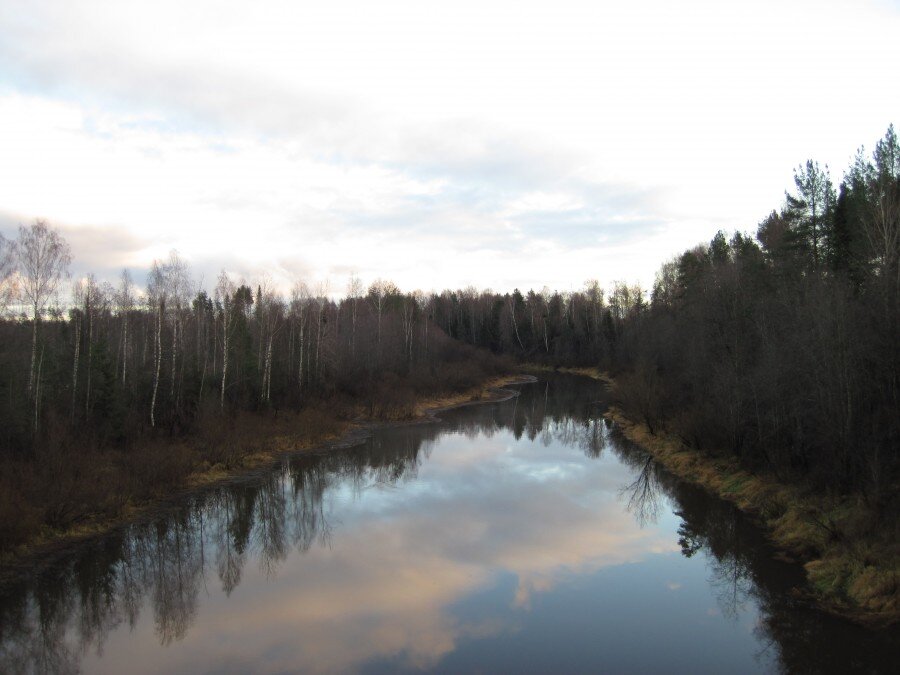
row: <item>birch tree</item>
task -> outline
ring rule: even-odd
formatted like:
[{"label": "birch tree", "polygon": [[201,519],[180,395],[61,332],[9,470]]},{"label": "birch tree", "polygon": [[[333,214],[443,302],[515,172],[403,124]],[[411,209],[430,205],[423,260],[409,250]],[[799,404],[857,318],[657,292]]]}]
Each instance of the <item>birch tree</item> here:
[{"label": "birch tree", "polygon": [[127,269],[123,269],[120,278],[120,283],[116,298],[121,326],[120,335],[121,379],[123,385],[125,385],[127,376],[127,369],[129,350],[129,317],[134,307],[134,298],[133,283],[130,274]]},{"label": "birch tree", "polygon": [[513,294],[507,296],[507,301],[515,336],[519,345],[520,349],[524,350],[524,345],[519,333],[518,324],[516,313],[516,306],[521,298],[521,295],[516,288]]},{"label": "birch tree", "polygon": [[[213,316],[213,302],[199,284],[193,302],[194,318],[196,331],[195,352],[195,373],[200,372],[200,381],[198,393],[198,405],[202,403],[209,363],[209,344],[210,340],[209,331],[210,320]],[[215,356],[213,367],[215,369]]]},{"label": "birch tree", "polygon": [[422,359],[427,359],[428,347],[428,328],[429,318],[428,316],[432,300],[431,296],[426,294],[420,290],[417,290],[412,294],[422,318],[423,330],[423,340]]},{"label": "birch tree", "polygon": [[890,125],[884,138],[877,143],[873,156],[875,162],[869,184],[871,205],[865,231],[880,277],[887,283],[893,282],[893,292],[900,295],[900,143],[892,125]]},{"label": "birch tree", "polygon": [[380,358],[382,317],[385,308],[388,286],[390,282],[386,282],[380,278],[371,284],[368,292],[371,304],[375,310],[377,319],[376,322],[376,342],[378,349],[378,353]]},{"label": "birch tree", "polygon": [[297,370],[298,390],[302,391],[306,373],[305,364],[308,338],[306,329],[308,309],[311,299],[311,295],[307,286],[304,282],[297,282],[292,289],[290,311],[291,319],[297,326],[296,331],[298,335],[299,349],[299,356]]},{"label": "birch tree", "polygon": [[0,316],[4,315],[10,303],[16,295],[17,287],[15,275],[16,269],[16,259],[13,243],[7,240],[0,233]]},{"label": "birch tree", "polygon": [[316,296],[317,312],[316,335],[315,366],[315,375],[317,384],[321,375],[320,356],[322,350],[321,346],[323,337],[323,328],[325,317],[325,313],[328,303],[328,297],[329,283],[327,280],[318,285]]},{"label": "birch tree", "polygon": [[74,306],[71,312],[72,330],[74,344],[73,349],[72,394],[71,422],[75,422],[77,402],[78,382],[79,374],[83,319],[81,309],[84,303],[84,279],[78,279],[73,286],[73,302]]},{"label": "birch tree", "polygon": [[16,252],[21,281],[21,290],[22,298],[32,311],[32,342],[28,389],[29,395],[33,394],[37,356],[38,324],[48,302],[57,289],[60,282],[68,273],[68,267],[71,262],[70,247],[60,234],[51,228],[45,220],[37,219],[28,227],[20,226]]},{"label": "birch tree", "polygon": [[82,297],[84,322],[86,322],[86,353],[87,359],[85,393],[85,416],[90,415],[90,409],[93,362],[93,350],[95,327],[95,323],[99,313],[106,309],[108,298],[104,288],[98,284],[96,278],[93,274],[89,274],[84,281]]},{"label": "birch tree", "polygon": [[358,306],[359,299],[363,296],[363,285],[358,276],[354,273],[350,277],[347,288],[347,300],[350,304],[351,324],[351,332],[350,345],[351,359],[355,359],[356,329]]},{"label": "birch tree", "polygon": [[260,290],[257,310],[260,320],[260,339],[263,355],[260,390],[260,401],[269,402],[271,398],[271,388],[273,353],[273,346],[274,340],[282,328],[283,322],[283,309],[281,301],[270,286],[269,281],[265,280],[264,284],[260,285]]},{"label": "birch tree", "polygon": [[412,362],[413,329],[417,306],[414,298],[404,294],[401,301],[402,307],[402,321],[404,337],[404,349],[407,366],[410,366]]},{"label": "birch tree", "polygon": [[166,277],[165,265],[155,260],[152,266],[148,281],[148,297],[151,314],[154,318],[153,343],[154,348],[153,383],[150,410],[151,427],[155,427],[155,412],[158,395],[162,358],[162,333],[169,289]]},{"label": "birch tree", "polygon": [[220,313],[222,329],[222,373],[220,393],[220,409],[224,412],[224,401],[227,382],[230,343],[234,328],[237,308],[235,298],[236,287],[223,269],[220,273],[215,291],[215,300]]},{"label": "birch tree", "polygon": [[181,389],[176,387],[179,346],[183,338],[184,309],[190,305],[190,298],[192,287],[189,268],[186,262],[181,259],[177,251],[172,251],[165,267],[168,290],[170,312],[172,316],[172,339],[171,362],[170,397],[173,402],[177,402]]}]

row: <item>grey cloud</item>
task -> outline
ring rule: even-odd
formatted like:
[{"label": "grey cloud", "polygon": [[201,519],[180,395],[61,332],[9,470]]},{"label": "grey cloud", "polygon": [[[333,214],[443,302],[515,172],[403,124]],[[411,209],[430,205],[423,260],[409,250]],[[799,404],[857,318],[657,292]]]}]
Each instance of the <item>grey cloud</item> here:
[{"label": "grey cloud", "polygon": [[[141,57],[109,35],[90,35],[77,42],[65,39],[71,28],[50,12],[38,13],[31,22],[0,11],[0,58],[6,78],[15,81],[18,87],[46,91],[101,109],[121,112],[127,119],[122,125],[179,133],[197,133],[218,138],[227,132],[236,130],[258,134],[272,142],[301,141],[303,147],[294,153],[307,159],[311,155],[330,164],[360,164],[373,163],[421,178],[438,178],[492,186],[492,190],[515,191],[563,183],[584,159],[571,152],[507,132],[501,128],[466,119],[421,124],[398,131],[393,121],[352,99],[319,92],[298,92],[265,80],[207,66],[173,65]],[[88,117],[84,132],[104,136]],[[230,151],[226,142],[221,151]]]},{"label": "grey cloud", "polygon": [[150,244],[149,240],[140,237],[123,228],[107,226],[55,224],[73,249],[73,273],[77,275],[93,272],[101,278],[115,278],[127,264],[129,256]]},{"label": "grey cloud", "polygon": [[[71,248],[72,262],[69,271],[72,276],[77,278],[93,272],[99,280],[115,283],[123,268],[129,268],[132,278],[137,284],[142,285],[148,270],[143,268],[135,268],[128,265],[128,259],[133,254],[146,246],[149,242],[124,229],[110,226],[77,225],[47,219],[50,225],[55,227]],[[8,239],[15,240],[18,236],[18,229],[21,224],[27,226],[37,218],[42,218],[40,214],[28,216],[0,210],[0,232]]]},{"label": "grey cloud", "polygon": [[29,219],[16,214],[0,210],[0,233],[8,240],[14,240],[18,235],[18,229],[19,225],[27,223]]},{"label": "grey cloud", "polygon": [[[0,76],[20,90],[49,93],[103,109],[132,115],[138,110],[138,119],[130,124],[168,131],[213,134],[235,127],[263,134],[309,134],[333,142],[340,126],[352,126],[358,107],[353,101],[317,94],[289,91],[262,77],[249,77],[211,67],[200,68],[186,64],[173,65],[143,58],[113,36],[78,25],[77,16],[65,17],[58,7],[43,10],[39,7],[0,10]],[[89,30],[77,41],[70,38],[72,30]],[[99,135],[104,133],[93,128],[89,119],[85,131]]]},{"label": "grey cloud", "polygon": [[607,214],[588,211],[579,211],[574,213],[544,212],[531,213],[516,219],[516,224],[520,227],[524,237],[528,239],[535,238],[560,242],[573,247],[619,244],[645,235],[650,231],[658,230],[663,226],[658,220],[646,218],[622,223],[611,220]]},{"label": "grey cloud", "polygon": [[[456,250],[472,252],[489,246],[511,251],[521,247],[536,238],[548,239],[567,247],[601,243],[621,243],[659,230],[667,224],[665,219],[654,215],[660,195],[657,191],[624,185],[590,184],[575,181],[559,186],[560,191],[582,202],[580,207],[557,210],[530,210],[507,217],[502,214],[513,200],[529,196],[526,189],[509,190],[497,189],[489,183],[476,184],[461,175],[456,182],[449,183],[438,195],[410,196],[396,212],[375,215],[348,209],[338,212],[340,220],[348,230],[377,231],[387,236],[417,238],[425,243],[452,237]],[[512,230],[499,226],[504,224],[512,226]]]},{"label": "grey cloud", "polygon": [[[246,133],[291,155],[338,165],[383,167],[415,181],[442,181],[442,187],[436,194],[406,195],[387,213],[372,214],[363,205],[345,200],[326,212],[305,208],[286,215],[283,228],[292,240],[328,242],[356,232],[377,232],[386,239],[404,238],[466,254],[488,250],[514,256],[536,237],[568,247],[633,240],[662,226],[659,192],[628,185],[590,183],[577,176],[589,158],[544,141],[471,120],[442,121],[401,127],[348,98],[290,90],[261,78],[250,78],[232,72],[187,65],[175,66],[137,55],[113,36],[90,34],[69,40],[67,18],[54,12],[17,17],[11,9],[0,9],[0,75],[20,90],[29,89],[72,99],[89,108],[116,113],[123,130],[130,126],[170,133],[199,133],[216,152],[233,152],[226,135]],[[115,277],[128,253],[149,243],[119,230],[75,227],[66,230],[75,250],[76,269]],[[582,208],[560,211],[529,211],[506,217],[502,215],[510,203],[537,190],[570,193],[583,203]],[[226,259],[209,259],[195,256],[195,271],[209,285],[222,267],[252,279],[259,272],[242,263],[238,253]],[[205,198],[205,203],[230,211],[259,207],[263,198],[252,194],[223,194]],[[298,255],[286,256],[277,273],[311,276],[314,264]],[[108,133],[88,115],[83,133],[100,137]],[[338,274],[342,261],[327,261]],[[0,218],[0,232],[8,227]]]},{"label": "grey cloud", "polygon": [[[76,273],[83,271],[97,271],[101,269],[121,269],[127,256],[147,245],[148,241],[120,228],[109,226],[77,225],[46,219],[51,226],[55,227],[71,247],[73,256],[73,263]],[[27,226],[37,218],[44,218],[40,214],[28,216],[0,210],[0,232],[9,239],[15,239],[18,235],[18,228],[22,225]]]}]

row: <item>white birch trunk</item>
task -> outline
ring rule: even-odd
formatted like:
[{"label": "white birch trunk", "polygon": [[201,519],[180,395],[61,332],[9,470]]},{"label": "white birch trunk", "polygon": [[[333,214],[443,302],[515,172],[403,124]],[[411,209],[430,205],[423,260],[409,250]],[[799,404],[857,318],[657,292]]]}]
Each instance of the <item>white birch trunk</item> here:
[{"label": "white birch trunk", "polygon": [[73,365],[73,379],[72,408],[72,420],[74,423],[76,409],[77,393],[77,385],[80,354],[80,324],[77,312],[74,315],[74,325],[75,343]]},{"label": "white birch trunk", "polygon": [[150,415],[151,423],[151,427],[155,427],[155,408],[157,399],[160,376],[161,368],[161,343],[162,319],[165,306],[161,303],[158,309],[155,343],[155,358],[154,381],[151,403]]}]

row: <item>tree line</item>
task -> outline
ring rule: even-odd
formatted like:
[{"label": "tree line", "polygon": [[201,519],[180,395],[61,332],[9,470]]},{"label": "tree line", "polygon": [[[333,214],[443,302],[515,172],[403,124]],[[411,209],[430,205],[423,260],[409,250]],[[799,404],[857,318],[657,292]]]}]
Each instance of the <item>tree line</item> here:
[{"label": "tree line", "polygon": [[378,279],[367,288],[353,276],[342,299],[332,300],[324,283],[313,289],[301,281],[285,296],[265,281],[252,285],[221,272],[212,292],[198,287],[185,260],[175,252],[153,263],[145,287],[139,289],[127,270],[115,285],[99,281],[91,274],[72,282],[69,308],[64,312],[57,298],[64,286],[71,255],[67,243],[49,224],[40,220],[20,228],[17,242],[0,242],[3,247],[4,305],[20,312],[0,322],[4,345],[0,351],[2,452],[25,457],[39,444],[77,432],[84,441],[111,445],[151,433],[184,433],[203,416],[222,416],[237,410],[299,409],[310,403],[337,396],[363,403],[374,416],[400,416],[418,390],[458,391],[497,371],[500,361],[448,337],[432,320],[435,298],[422,292],[402,293],[393,283]]},{"label": "tree line", "polygon": [[861,149],[835,191],[827,168],[809,160],[794,171],[794,190],[787,192],[781,210],[771,212],[758,226],[756,237],[719,232],[710,242],[682,253],[660,269],[648,308],[634,319],[627,375],[621,382],[623,403],[652,427],[665,426],[694,446],[733,454],[749,465],[790,477],[802,476],[817,486],[860,492],[870,504],[883,508],[893,499],[900,466],[900,240],[900,145],[892,125],[868,158]]},{"label": "tree line", "polygon": [[694,447],[736,455],[747,464],[847,491],[859,489],[872,504],[885,504],[898,474],[900,263],[900,148],[892,125],[869,156],[861,149],[836,190],[826,168],[811,160],[795,169],[795,184],[780,208],[763,218],[755,235],[722,233],[663,264],[649,294],[639,286],[616,282],[607,293],[593,280],[576,292],[536,291],[499,293],[468,288],[434,293],[406,292],[381,279],[366,287],[352,276],[341,299],[333,299],[327,286],[298,283],[285,295],[264,281],[251,284],[222,272],[212,290],[201,289],[178,253],[154,262],[145,286],[139,288],[126,270],[114,286],[89,275],[74,281],[67,311],[55,300],[66,284],[71,254],[64,239],[43,220],[21,228],[16,242],[0,241],[0,300],[6,310],[0,328],[0,458],[33,459],[40,450],[78,442],[81,447],[127,447],[137,439],[188,434],[205,422],[231,417],[237,411],[296,411],[327,400],[383,418],[408,415],[417,394],[461,390],[510,365],[500,357],[559,366],[598,366],[617,375],[619,404],[655,431],[664,428]]},{"label": "tree line", "polygon": [[[40,220],[20,228],[17,242],[3,242],[4,290],[3,346],[0,350],[0,448],[4,456],[29,457],[39,445],[56,444],[75,433],[82,442],[100,446],[119,445],[144,436],[188,433],[201,421],[241,411],[297,410],[326,399],[361,404],[375,417],[399,417],[408,411],[417,393],[460,391],[513,364],[506,357],[536,362],[593,365],[611,362],[627,317],[644,305],[641,288],[617,283],[607,298],[597,281],[589,281],[582,292],[527,291],[502,294],[470,288],[432,293],[401,291],[393,282],[377,279],[366,288],[358,277],[352,275],[341,298],[333,299],[326,284],[296,283],[287,295],[279,292],[266,280],[251,284],[221,272],[212,291],[199,287],[186,261],[173,251],[167,259],[154,261],[142,288],[125,269],[116,284],[97,280],[93,273],[71,281],[67,275],[72,259],[68,244],[50,224]],[[68,290],[68,304],[59,299]]]},{"label": "tree line", "polygon": [[814,488],[858,494],[879,514],[896,513],[900,459],[900,144],[892,124],[869,156],[861,148],[836,189],[827,168],[810,159],[795,169],[793,189],[786,192],[783,205],[760,221],[755,235],[719,232],[707,243],[687,250],[661,266],[648,303],[633,303],[611,359],[602,365],[617,373],[619,403],[629,414],[646,423],[652,431],[666,429],[694,448],[735,456],[750,468],[767,470],[786,480],[809,482]]},{"label": "tree line", "polygon": [[809,481],[815,488],[859,493],[880,514],[897,507],[896,487],[900,472],[900,173],[900,145],[892,125],[869,156],[861,148],[836,189],[827,168],[811,160],[795,168],[793,189],[786,192],[783,205],[760,221],[755,235],[719,232],[707,243],[691,248],[661,266],[648,299],[639,287],[616,284],[604,303],[604,294],[590,284],[583,293],[462,297],[467,310],[446,302],[435,309],[449,333],[466,341],[531,360],[542,359],[557,365],[598,365],[616,375],[618,401],[628,414],[647,424],[652,432],[669,431],[694,448],[738,457],[747,466],[772,472],[784,479]]}]

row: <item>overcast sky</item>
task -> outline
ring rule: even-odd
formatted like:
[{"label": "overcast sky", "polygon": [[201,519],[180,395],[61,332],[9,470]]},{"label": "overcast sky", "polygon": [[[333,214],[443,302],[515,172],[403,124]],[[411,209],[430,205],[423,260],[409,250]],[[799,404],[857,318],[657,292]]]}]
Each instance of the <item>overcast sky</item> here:
[{"label": "overcast sky", "polygon": [[284,287],[297,278],[343,291],[351,271],[368,283],[380,276],[407,290],[451,287],[580,289],[587,278],[650,282],[660,262],[722,229],[755,231],[757,222],[782,200],[794,167],[810,156],[830,165],[837,183],[860,143],[870,148],[900,116],[897,74],[900,7],[896,1],[846,0],[565,2],[371,2],[78,1],[4,0],[0,5],[0,233],[14,237],[16,226],[41,216],[62,229],[73,248],[74,270],[111,278],[126,265],[140,282],[150,262],[176,248],[209,287],[221,267],[251,280],[264,272]]}]

